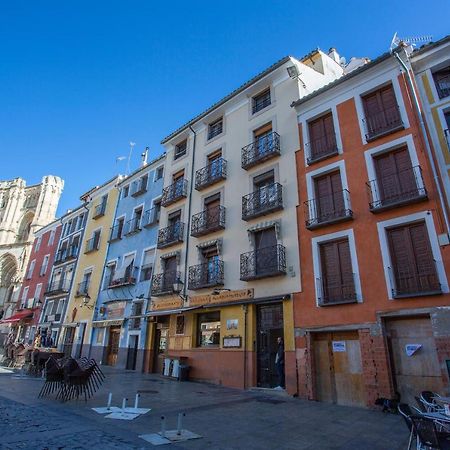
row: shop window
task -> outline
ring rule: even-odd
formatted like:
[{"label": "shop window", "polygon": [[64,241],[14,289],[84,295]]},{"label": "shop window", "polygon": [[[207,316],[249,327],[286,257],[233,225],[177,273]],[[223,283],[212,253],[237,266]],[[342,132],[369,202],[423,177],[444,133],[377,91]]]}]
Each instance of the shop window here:
[{"label": "shop window", "polygon": [[197,347],[218,347],[220,344],[220,311],[219,311],[209,313],[201,314],[197,315]]}]

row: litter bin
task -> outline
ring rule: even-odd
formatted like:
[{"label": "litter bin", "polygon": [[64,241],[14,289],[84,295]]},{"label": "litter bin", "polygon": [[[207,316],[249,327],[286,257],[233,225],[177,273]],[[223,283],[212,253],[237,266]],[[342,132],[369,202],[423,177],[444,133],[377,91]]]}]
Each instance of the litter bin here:
[{"label": "litter bin", "polygon": [[189,373],[190,367],[189,365],[181,364],[179,366],[178,377],[178,381],[188,381],[189,377]]}]

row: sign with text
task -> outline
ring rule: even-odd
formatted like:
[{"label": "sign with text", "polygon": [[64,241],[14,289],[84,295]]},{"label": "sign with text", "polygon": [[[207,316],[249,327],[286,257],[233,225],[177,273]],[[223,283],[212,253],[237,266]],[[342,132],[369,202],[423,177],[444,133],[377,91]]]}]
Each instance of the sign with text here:
[{"label": "sign with text", "polygon": [[332,348],[333,352],[346,352],[346,342],[344,341],[333,341],[332,344]]},{"label": "sign with text", "polygon": [[159,311],[166,310],[179,309],[183,307],[183,302],[181,298],[177,297],[173,297],[171,298],[162,300],[158,300],[152,301],[152,311]]},{"label": "sign with text", "polygon": [[410,357],[416,353],[422,346],[421,344],[407,344],[405,347],[405,351],[407,356]]},{"label": "sign with text", "polygon": [[124,301],[117,301],[119,302],[115,302],[109,303],[106,307],[106,317],[109,319],[118,319],[123,318],[125,310],[126,302]]},{"label": "sign with text", "polygon": [[223,338],[223,348],[240,348],[242,344],[242,337],[240,336],[226,336],[224,337]]},{"label": "sign with text", "polygon": [[199,306],[213,304],[229,303],[235,302],[241,300],[248,300],[254,298],[254,289],[242,289],[244,290],[223,291],[215,295],[212,294],[202,295],[190,297],[190,306]]}]

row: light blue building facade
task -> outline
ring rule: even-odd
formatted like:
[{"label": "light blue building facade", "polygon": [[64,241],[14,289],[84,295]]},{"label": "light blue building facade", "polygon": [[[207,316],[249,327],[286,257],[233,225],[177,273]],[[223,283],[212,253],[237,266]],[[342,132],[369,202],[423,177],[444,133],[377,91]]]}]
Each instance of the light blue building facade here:
[{"label": "light blue building facade", "polygon": [[120,192],[113,225],[110,231],[109,242],[103,275],[94,315],[91,343],[91,356],[103,364],[134,370],[145,370],[145,355],[147,324],[144,317],[150,297],[150,287],[153,269],[157,239],[161,196],[162,192],[165,153],[161,157],[147,164],[144,157],[141,167],[123,180],[119,185]]}]

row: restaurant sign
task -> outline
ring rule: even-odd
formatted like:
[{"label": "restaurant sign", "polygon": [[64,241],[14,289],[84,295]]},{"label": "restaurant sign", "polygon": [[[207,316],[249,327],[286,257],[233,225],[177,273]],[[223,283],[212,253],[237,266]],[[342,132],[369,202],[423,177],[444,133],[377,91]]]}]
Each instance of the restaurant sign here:
[{"label": "restaurant sign", "polygon": [[112,302],[106,305],[106,315],[107,319],[119,319],[124,317],[126,302],[124,301],[120,301],[116,302]]},{"label": "restaurant sign", "polygon": [[244,290],[223,291],[215,295],[212,294],[202,295],[190,297],[190,306],[200,306],[213,304],[230,303],[236,302],[242,300],[249,300],[254,298],[254,289],[242,289]]},{"label": "restaurant sign", "polygon": [[178,309],[183,308],[183,300],[179,297],[172,297],[172,298],[161,300],[156,300],[152,301],[152,311],[158,311],[167,310]]},{"label": "restaurant sign", "polygon": [[118,319],[120,320],[111,320],[97,321],[93,321],[92,323],[92,327],[95,328],[102,328],[112,326],[121,326],[123,322],[123,319]]}]

